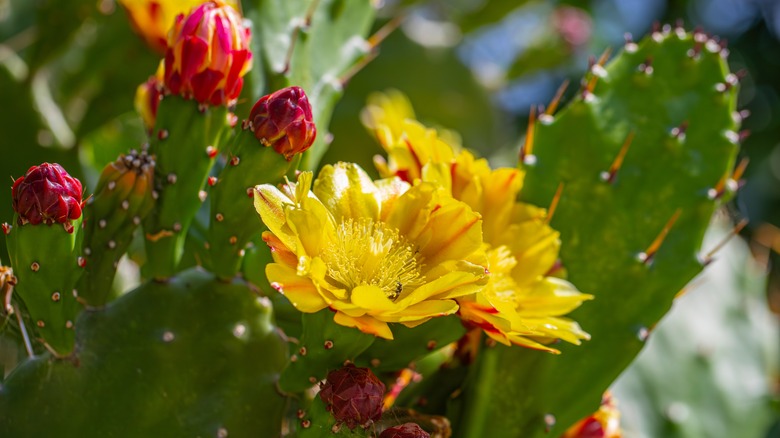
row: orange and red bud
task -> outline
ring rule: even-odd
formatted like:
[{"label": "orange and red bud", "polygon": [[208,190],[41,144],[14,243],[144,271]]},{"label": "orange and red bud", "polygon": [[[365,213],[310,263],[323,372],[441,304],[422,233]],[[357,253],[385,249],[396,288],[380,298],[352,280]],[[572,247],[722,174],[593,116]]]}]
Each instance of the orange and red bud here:
[{"label": "orange and red bud", "polygon": [[146,127],[149,131],[153,130],[156,121],[157,111],[162,95],[162,89],[163,85],[162,78],[162,69],[159,69],[155,76],[150,76],[148,80],[137,87],[134,104],[136,109],[141,116]]},{"label": "orange and red bud", "polygon": [[304,91],[300,87],[294,86],[279,90],[269,95],[261,97],[255,104],[250,113],[248,127],[253,131],[256,138],[265,146],[271,146],[277,152],[285,156],[288,161],[296,154],[306,151],[312,144],[316,137],[316,127],[313,121],[312,108]]},{"label": "orange and red bud", "polygon": [[384,430],[379,436],[379,438],[429,438],[430,434],[425,431],[418,425],[414,423],[406,423],[401,425],[395,426]]},{"label": "orange and red bud", "polygon": [[81,217],[83,204],[82,195],[82,186],[79,180],[71,176],[58,164],[43,163],[39,166],[33,166],[29,168],[25,175],[15,180],[12,189],[13,207],[18,216],[18,225],[30,224],[35,225],[43,223],[49,225],[56,223],[63,224],[65,230],[70,233],[74,230],[71,221]]},{"label": "orange and red bud", "polygon": [[620,415],[615,401],[609,392],[603,394],[601,405],[598,411],[591,415],[581,420],[569,428],[560,438],[621,438],[622,434],[620,427]]},{"label": "orange and red bud", "polygon": [[251,67],[251,53],[249,49],[250,29],[242,24],[242,16],[222,0],[215,0],[204,3],[196,8],[187,16],[179,15],[169,35],[164,64],[164,85],[171,93],[194,99],[201,104],[216,105],[234,105],[243,86],[243,76]]},{"label": "orange and red bud", "polygon": [[341,368],[330,372],[327,376],[326,382],[321,386],[320,397],[325,404],[327,409],[336,419],[337,425],[344,424],[351,430],[358,426],[365,428],[381,419],[385,385],[367,368],[360,368],[352,364],[348,364]]}]

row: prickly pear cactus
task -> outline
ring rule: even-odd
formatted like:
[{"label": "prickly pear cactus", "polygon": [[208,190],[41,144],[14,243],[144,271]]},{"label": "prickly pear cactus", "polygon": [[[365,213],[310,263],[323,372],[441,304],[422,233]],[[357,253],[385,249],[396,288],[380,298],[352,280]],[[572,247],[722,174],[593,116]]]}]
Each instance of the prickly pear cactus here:
[{"label": "prickly pear cactus", "polygon": [[456,435],[464,437],[487,435],[500,437],[557,435],[575,421],[596,410],[604,390],[640,351],[655,324],[669,309],[677,293],[709,262],[701,251],[703,235],[715,208],[733,184],[730,180],[739,141],[739,119],[735,117],[737,76],[728,72],[723,48],[702,33],[690,33],[667,26],[637,43],[630,42],[605,66],[603,60],[592,67],[577,97],[558,114],[542,114],[529,128],[520,166],[527,172],[522,199],[541,206],[557,202],[550,225],[561,232],[561,258],[570,281],[597,298],[571,314],[592,336],[585,349],[560,345],[563,355],[553,357],[501,346],[485,349],[466,395],[465,417]]},{"label": "prickly pear cactus", "polygon": [[[630,41],[608,65],[606,56],[592,66],[576,97],[565,109],[532,116],[519,169],[495,169],[460,146],[454,135],[438,134],[401,114],[368,114],[385,125],[370,127],[389,155],[376,161],[382,179],[375,180],[355,163],[340,162],[313,173],[331,140],[327,127],[335,104],[351,77],[375,56],[387,28],[368,38],[378,3],[367,0],[245,0],[211,0],[180,14],[149,12],[172,4],[122,1],[134,25],[165,56],[152,76],[140,77],[136,103],[149,140],[105,167],[95,187],[86,189],[57,165],[34,166],[13,188],[16,217],[5,226],[12,267],[0,267],[4,325],[16,328],[29,356],[0,381],[0,436],[126,437],[179,436],[506,437],[560,435],[566,427],[596,410],[606,388],[636,355],[677,294],[710,260],[698,256],[704,231],[716,205],[734,189],[732,170],[740,137],[735,111],[737,76],[728,72],[723,48],[704,34],[665,27],[637,44]],[[138,286],[113,291],[119,260],[128,255],[140,269]],[[50,170],[56,191],[35,178]],[[156,19],[167,14],[178,17],[166,27]]]},{"label": "prickly pear cactus", "polygon": [[[269,286],[259,277],[253,285],[240,277],[244,255],[264,228],[253,207],[252,188],[259,184],[277,184],[301,166],[301,154],[313,144],[317,124],[325,132],[330,113],[352,68],[369,45],[365,40],[376,10],[367,0],[352,5],[337,1],[246,4],[245,9],[257,39],[250,56],[250,24],[229,7],[236,2],[217,0],[197,5],[176,20],[164,48],[167,53],[158,70],[139,90],[136,102],[149,136],[148,142],[126,152],[103,170],[96,187],[53,193],[53,201],[40,205],[44,224],[20,215],[4,227],[18,281],[4,268],[2,318],[32,338],[27,344],[29,357],[0,381],[0,435],[5,436],[247,436],[280,436],[290,416],[287,406],[304,395],[280,391],[280,377],[291,361],[287,338],[276,326],[272,303],[260,290]],[[143,284],[118,296],[112,289],[119,260],[129,252],[142,269]],[[197,226],[205,237],[201,242],[209,259],[204,267],[185,269],[182,259]],[[139,32],[147,24],[137,3],[123,2]],[[267,108],[257,114],[247,106],[266,93]],[[38,185],[26,201],[49,198],[45,187]],[[257,73],[240,95],[252,58]],[[328,143],[320,134],[319,155],[307,161],[312,168]],[[287,69],[278,68],[289,52]],[[196,222],[199,209],[207,222]],[[304,89],[313,95],[310,107]]]},{"label": "prickly pear cactus", "polygon": [[242,282],[226,283],[216,280],[212,274],[197,270],[181,273],[165,284],[152,282],[126,294],[104,310],[83,312],[76,325],[76,355],[67,360],[53,360],[45,355],[32,358],[13,372],[3,384],[0,394],[0,432],[4,436],[48,436],[54,431],[62,437],[79,436],[277,436],[280,428],[285,401],[275,388],[276,377],[286,362],[286,347],[275,331],[270,303],[264,298],[259,298]]}]

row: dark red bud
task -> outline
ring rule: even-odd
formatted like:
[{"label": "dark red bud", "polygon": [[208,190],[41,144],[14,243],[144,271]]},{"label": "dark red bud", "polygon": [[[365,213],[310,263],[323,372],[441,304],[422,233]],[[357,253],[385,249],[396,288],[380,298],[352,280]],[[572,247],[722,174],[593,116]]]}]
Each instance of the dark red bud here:
[{"label": "dark red bud", "polygon": [[431,436],[418,425],[414,423],[407,423],[386,429],[380,434],[379,438],[428,438]]},{"label": "dark red bud", "polygon": [[59,164],[44,163],[39,166],[32,166],[25,175],[15,181],[12,188],[13,207],[18,215],[18,225],[24,225],[28,223],[35,225],[42,223],[48,224],[61,223],[69,233],[74,229],[70,222],[80,217],[83,205],[82,196],[82,186],[79,180],[70,176]]},{"label": "dark red bud", "polygon": [[338,424],[345,424],[351,430],[358,426],[365,428],[381,418],[385,385],[367,368],[360,368],[351,363],[339,369],[330,372],[327,377],[326,382],[321,386],[320,397],[326,405],[328,411],[332,413]]},{"label": "dark red bud", "polygon": [[276,152],[283,154],[288,161],[296,154],[304,152],[311,146],[316,137],[316,127],[313,121],[311,106],[305,93],[300,87],[295,86],[282,89],[259,99],[251,110],[249,119],[256,138],[265,146],[272,146]]}]

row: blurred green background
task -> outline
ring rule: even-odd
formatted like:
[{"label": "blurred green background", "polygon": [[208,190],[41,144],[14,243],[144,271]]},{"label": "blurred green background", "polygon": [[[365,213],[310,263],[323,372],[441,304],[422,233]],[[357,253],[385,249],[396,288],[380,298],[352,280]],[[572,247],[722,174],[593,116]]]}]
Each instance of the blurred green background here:
[{"label": "blurred green background", "polygon": [[[564,80],[572,82],[566,95],[574,93],[590,59],[608,48],[620,49],[628,32],[637,39],[651,30],[654,23],[682,23],[689,29],[697,27],[729,41],[731,71],[744,70],[739,107],[751,113],[742,126],[751,133],[743,143],[742,154],[750,160],[741,191],[715,222],[708,245],[713,248],[739,218],[751,220],[741,239],[734,240],[654,331],[647,348],[614,386],[627,437],[751,437],[780,436],[777,384],[780,343],[776,314],[780,309],[780,154],[780,0],[623,0],[557,1],[503,0],[376,1],[381,16],[376,29],[401,16],[401,25],[381,44],[379,56],[351,79],[331,121],[332,143],[322,162],[353,161],[372,171],[371,158],[382,151],[360,124],[359,114],[370,92],[396,88],[409,95],[422,122],[460,132],[464,145],[489,158],[494,165],[514,165],[531,106],[547,103]],[[97,170],[121,153],[144,142],[145,133],[132,105],[136,86],[153,73],[160,58],[132,32],[125,12],[112,0],[0,0],[0,176],[7,177],[7,189],[0,191],[0,222],[12,220],[10,181],[42,161],[57,161],[84,181],[88,193],[94,185]],[[243,95],[244,106],[260,96]],[[1,242],[0,259],[6,260],[5,245]]]}]

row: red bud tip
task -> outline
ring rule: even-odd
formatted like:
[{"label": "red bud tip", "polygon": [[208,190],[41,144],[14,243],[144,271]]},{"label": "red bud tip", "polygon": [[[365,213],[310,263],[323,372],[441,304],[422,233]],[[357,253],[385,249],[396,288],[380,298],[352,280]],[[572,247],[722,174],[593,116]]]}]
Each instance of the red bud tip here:
[{"label": "red bud tip", "polygon": [[59,164],[44,163],[39,166],[32,166],[25,175],[15,181],[12,188],[13,207],[18,216],[18,225],[24,225],[28,223],[33,225],[61,223],[69,233],[74,229],[70,222],[81,217],[81,211],[83,206],[82,195],[82,186],[79,180],[70,176]]},{"label": "red bud tip", "polygon": [[296,154],[302,153],[310,147],[316,138],[316,127],[313,121],[312,109],[305,92],[299,87],[288,87],[262,97],[256,103],[251,110],[249,120],[257,139],[265,146],[271,146],[277,152],[285,156],[288,161]]},{"label": "red bud tip", "polygon": [[401,425],[395,426],[384,430],[379,436],[379,438],[429,438],[430,434],[425,431],[418,425],[414,423],[406,423]]},{"label": "red bud tip", "polygon": [[358,426],[365,428],[381,418],[385,385],[367,368],[360,368],[350,363],[337,370],[331,371],[328,375],[325,383],[321,385],[320,397],[326,405],[328,411],[332,413],[338,424],[345,424],[351,430]]}]

